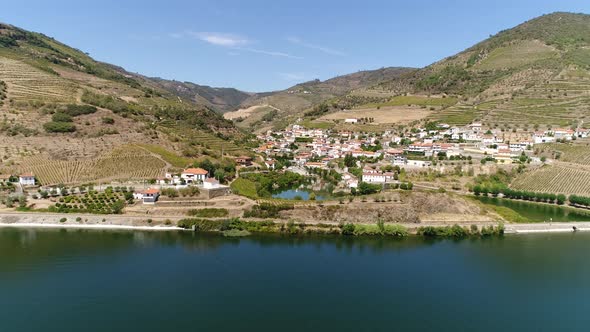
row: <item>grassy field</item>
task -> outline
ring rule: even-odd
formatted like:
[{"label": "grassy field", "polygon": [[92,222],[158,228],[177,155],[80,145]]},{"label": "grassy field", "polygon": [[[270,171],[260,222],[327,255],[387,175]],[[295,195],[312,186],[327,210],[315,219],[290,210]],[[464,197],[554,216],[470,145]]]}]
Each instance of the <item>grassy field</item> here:
[{"label": "grassy field", "polygon": [[241,178],[239,178],[231,183],[231,188],[233,193],[247,197],[253,199],[257,199],[258,197],[255,183],[249,180]]},{"label": "grassy field", "polygon": [[530,172],[527,172],[517,177],[511,185],[511,188],[521,190],[546,193],[560,193],[568,195],[573,194],[590,196],[590,171],[576,167],[564,166],[556,166],[545,166]]},{"label": "grassy field", "polygon": [[155,145],[145,144],[139,145],[139,146],[146,149],[151,152],[156,154],[162,157],[162,159],[170,164],[175,167],[182,168],[186,167],[194,162],[193,159],[180,156],[174,152],[167,149],[161,146]]},{"label": "grassy field", "polygon": [[520,67],[536,61],[553,57],[558,54],[555,49],[540,42],[529,40],[525,40],[514,44],[494,49],[486,58],[474,67],[474,69],[481,70],[489,70]]}]

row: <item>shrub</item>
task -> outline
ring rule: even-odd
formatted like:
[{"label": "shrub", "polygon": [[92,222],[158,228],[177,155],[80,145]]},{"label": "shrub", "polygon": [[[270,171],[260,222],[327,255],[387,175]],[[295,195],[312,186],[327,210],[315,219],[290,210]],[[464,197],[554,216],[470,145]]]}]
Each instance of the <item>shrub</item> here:
[{"label": "shrub", "polygon": [[61,218],[60,221],[59,219],[60,223],[65,223],[67,220],[67,218],[63,217],[65,218]]},{"label": "shrub", "polygon": [[195,209],[189,210],[187,214],[190,216],[200,217],[205,218],[217,218],[226,217],[229,215],[229,211],[227,209],[221,208],[206,208],[204,209]]},{"label": "shrub", "polygon": [[102,117],[102,123],[105,124],[111,125],[115,123],[115,120],[111,117]]},{"label": "shrub", "polygon": [[76,131],[76,127],[73,123],[65,122],[55,122],[51,121],[53,122],[48,122],[43,125],[44,129],[48,132],[53,133],[63,133],[74,132]]},{"label": "shrub", "polygon": [[58,113],[53,114],[52,119],[53,122],[71,122],[73,121],[72,117],[68,114],[60,112],[56,112]]},{"label": "shrub", "polygon": [[350,223],[342,226],[341,231],[342,235],[351,236],[349,235],[354,235],[355,231],[355,225]]}]

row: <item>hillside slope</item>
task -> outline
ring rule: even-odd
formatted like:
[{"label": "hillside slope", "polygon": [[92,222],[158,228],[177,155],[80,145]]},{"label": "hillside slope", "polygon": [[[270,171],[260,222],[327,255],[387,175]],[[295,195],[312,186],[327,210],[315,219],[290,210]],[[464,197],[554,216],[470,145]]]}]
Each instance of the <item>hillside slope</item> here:
[{"label": "hillside slope", "polygon": [[254,94],[245,92],[233,88],[218,88],[196,84],[189,82],[182,82],[171,80],[167,80],[159,78],[149,78],[162,88],[180,97],[208,107],[220,113],[233,111]]},{"label": "hillside slope", "polygon": [[525,126],[576,126],[587,119],[590,84],[590,15],[559,12],[538,17],[515,27],[501,32],[456,55],[449,57],[404,77],[383,82],[369,89],[379,93],[426,95],[448,94],[459,96],[460,102],[433,115],[433,119],[454,124],[464,124],[478,119],[491,126],[504,128],[510,130]]},{"label": "hillside slope", "polygon": [[[174,156],[182,154],[186,163],[205,154],[218,158],[221,145],[226,153],[244,153],[230,138],[242,136],[231,123],[204,105],[196,103],[165,90],[155,82],[137,75],[130,74],[118,67],[95,61],[86,54],[39,33],[34,33],[6,24],[0,24],[0,133],[0,157],[2,161],[2,172],[20,172],[57,167],[57,161],[66,174],[60,177],[41,178],[42,183],[74,182],[81,163],[97,164],[99,160],[103,169],[112,168],[119,171],[105,172],[108,179],[127,178],[127,174],[138,174],[135,170],[160,165],[159,169],[144,172],[146,178],[163,172],[165,168],[178,163]],[[134,147],[138,145],[159,146],[171,154],[139,151]],[[146,156],[142,165],[124,161],[139,155]],[[98,174],[95,179],[85,174],[84,181],[103,179]],[[119,169],[123,165],[130,169]]]}]

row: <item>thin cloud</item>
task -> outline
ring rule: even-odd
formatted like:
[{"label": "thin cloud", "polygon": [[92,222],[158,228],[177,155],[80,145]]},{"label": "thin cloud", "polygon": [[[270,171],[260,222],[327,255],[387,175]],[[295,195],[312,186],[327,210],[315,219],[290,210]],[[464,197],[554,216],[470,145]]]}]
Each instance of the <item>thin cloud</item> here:
[{"label": "thin cloud", "polygon": [[[302,59],[304,58],[287,53],[278,51],[267,50],[250,47],[248,45],[253,44],[253,41],[245,37],[233,34],[214,32],[204,32],[186,31],[183,33],[172,33],[168,35],[172,38],[177,39],[185,37],[191,37],[216,46],[225,47],[235,51],[247,52],[259,54],[276,57],[281,57],[293,59]],[[227,54],[234,56],[239,55],[239,52],[230,52]]]},{"label": "thin cloud", "polygon": [[230,47],[235,47],[249,44],[251,42],[246,38],[231,34],[218,33],[214,32],[195,32],[189,31],[188,34],[194,37],[213,45],[219,46]]},{"label": "thin cloud", "polygon": [[330,48],[317,45],[306,42],[299,38],[295,37],[288,37],[287,39],[290,43],[314,50],[317,50],[326,54],[337,56],[345,56],[347,55],[343,52]]},{"label": "thin cloud", "polygon": [[304,59],[301,57],[282,52],[262,50],[253,48],[235,48],[238,50],[246,51],[248,52],[267,55],[269,56],[282,57],[294,59]]}]

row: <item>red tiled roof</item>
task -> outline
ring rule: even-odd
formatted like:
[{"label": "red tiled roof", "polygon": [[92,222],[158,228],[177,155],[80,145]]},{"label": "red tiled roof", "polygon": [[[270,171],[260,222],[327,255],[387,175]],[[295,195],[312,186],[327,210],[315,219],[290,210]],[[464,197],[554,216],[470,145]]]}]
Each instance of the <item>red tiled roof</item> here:
[{"label": "red tiled roof", "polygon": [[151,189],[147,189],[145,192],[144,190],[144,194],[158,194],[160,191],[159,190],[150,188]]},{"label": "red tiled roof", "polygon": [[185,170],[184,169],[183,174],[203,175],[207,175],[208,173],[209,172],[201,168],[189,168]]}]

